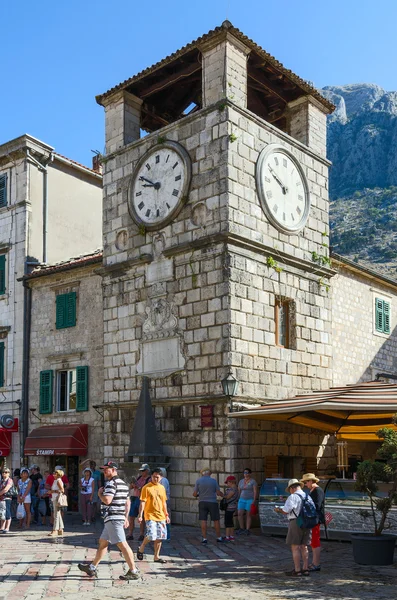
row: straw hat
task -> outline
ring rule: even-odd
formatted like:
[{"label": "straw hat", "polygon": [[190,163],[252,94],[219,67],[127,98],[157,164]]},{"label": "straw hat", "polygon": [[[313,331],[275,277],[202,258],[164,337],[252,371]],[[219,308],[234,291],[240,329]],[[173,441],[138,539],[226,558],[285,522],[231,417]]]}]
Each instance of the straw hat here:
[{"label": "straw hat", "polygon": [[285,490],[287,492],[289,492],[290,487],[294,485],[301,485],[299,481],[295,477],[294,479],[290,479],[287,486]]},{"label": "straw hat", "polygon": [[316,483],[320,481],[313,473],[307,473],[302,476],[300,483],[303,485],[306,481],[311,481],[309,480],[316,482]]}]

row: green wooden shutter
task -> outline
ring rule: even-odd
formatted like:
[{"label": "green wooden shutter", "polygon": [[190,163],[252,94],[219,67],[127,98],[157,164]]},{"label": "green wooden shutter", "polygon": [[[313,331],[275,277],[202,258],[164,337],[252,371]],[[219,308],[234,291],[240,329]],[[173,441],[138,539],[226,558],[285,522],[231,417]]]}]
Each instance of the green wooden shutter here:
[{"label": "green wooden shutter", "polygon": [[66,325],[66,294],[59,294],[56,298],[56,329],[64,328]]},{"label": "green wooden shutter", "polygon": [[5,350],[5,346],[4,342],[0,342],[0,387],[4,387],[4,366]]},{"label": "green wooden shutter", "polygon": [[0,257],[0,294],[5,294],[6,290],[6,259],[5,254],[1,254]]},{"label": "green wooden shutter", "polygon": [[8,175],[4,174],[0,176],[0,208],[7,206],[7,176]]},{"label": "green wooden shutter", "polygon": [[384,321],[383,304],[383,300],[376,298],[375,301],[375,326],[377,331],[382,332],[384,331]]},{"label": "green wooden shutter", "polygon": [[88,411],[88,366],[82,366],[76,368],[76,411]]},{"label": "green wooden shutter", "polygon": [[40,414],[48,414],[52,413],[53,409],[53,370],[45,370],[40,372],[40,405],[39,410]]},{"label": "green wooden shutter", "polygon": [[387,301],[383,301],[383,329],[384,333],[390,333],[390,305]]},{"label": "green wooden shutter", "polygon": [[72,292],[66,295],[66,327],[71,327],[76,325],[76,292]]}]

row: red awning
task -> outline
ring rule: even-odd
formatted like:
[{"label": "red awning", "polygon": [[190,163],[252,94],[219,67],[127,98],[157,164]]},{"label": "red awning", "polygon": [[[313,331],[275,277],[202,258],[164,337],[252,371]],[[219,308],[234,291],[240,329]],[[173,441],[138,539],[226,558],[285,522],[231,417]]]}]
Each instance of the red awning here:
[{"label": "red awning", "polygon": [[11,448],[12,433],[6,429],[0,428],[0,456],[7,456],[10,454]]},{"label": "red awning", "polygon": [[88,424],[71,424],[69,425],[61,425],[43,426],[31,431],[25,442],[24,455],[44,456],[53,455],[83,456],[87,454],[88,444]]}]

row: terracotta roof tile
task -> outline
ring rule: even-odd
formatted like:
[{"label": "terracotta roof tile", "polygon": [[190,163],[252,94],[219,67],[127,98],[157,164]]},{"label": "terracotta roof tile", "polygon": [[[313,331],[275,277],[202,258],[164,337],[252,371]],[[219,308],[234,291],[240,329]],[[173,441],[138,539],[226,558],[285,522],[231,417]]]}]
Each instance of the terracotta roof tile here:
[{"label": "terracotta roof tile", "polygon": [[51,265],[44,265],[34,268],[31,273],[24,277],[24,279],[31,279],[55,273],[86,266],[97,263],[102,263],[103,253],[101,249],[88,254],[77,257]]},{"label": "terracotta roof tile", "polygon": [[158,62],[110,89],[106,92],[95,97],[99,105],[104,99],[116,91],[124,89],[150,73],[162,67],[215,36],[223,30],[227,30],[261,56],[297,85],[308,94],[313,96],[331,112],[335,109],[335,106],[330,102],[315,88],[306,81],[296,75],[261,47],[235,27],[228,21],[224,21],[221,26],[217,27],[200,37]]}]

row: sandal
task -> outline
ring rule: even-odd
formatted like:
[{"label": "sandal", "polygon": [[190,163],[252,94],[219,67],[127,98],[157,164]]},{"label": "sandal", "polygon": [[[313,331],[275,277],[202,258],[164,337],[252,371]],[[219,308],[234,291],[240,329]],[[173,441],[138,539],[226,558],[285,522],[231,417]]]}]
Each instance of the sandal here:
[{"label": "sandal", "polygon": [[292,570],[292,572],[290,571],[286,572],[287,577],[288,576],[295,577],[301,577],[303,572],[299,571]]},{"label": "sandal", "polygon": [[167,560],[166,560],[162,558],[158,558],[160,559],[156,559],[152,562],[164,564],[167,563]]},{"label": "sandal", "polygon": [[310,572],[314,572],[322,570],[321,569],[321,565],[317,565],[311,564],[308,569]]},{"label": "sandal", "polygon": [[48,536],[51,537],[56,537],[58,536],[58,532],[57,531],[53,531],[49,533]]},{"label": "sandal", "polygon": [[310,574],[309,569],[304,569],[306,570],[302,570],[301,573],[304,576],[310,576]]},{"label": "sandal", "polygon": [[137,559],[139,560],[143,560],[144,556],[143,552],[140,551],[138,547],[137,552]]}]

